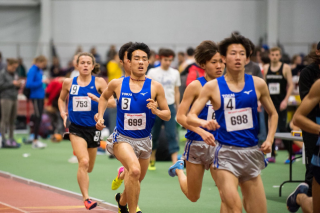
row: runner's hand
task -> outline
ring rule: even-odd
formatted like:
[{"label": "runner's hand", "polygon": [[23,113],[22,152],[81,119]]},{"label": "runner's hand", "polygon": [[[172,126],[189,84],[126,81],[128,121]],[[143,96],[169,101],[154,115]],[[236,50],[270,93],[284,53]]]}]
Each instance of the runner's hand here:
[{"label": "runner's hand", "polygon": [[68,114],[67,112],[63,112],[62,111],[61,116],[64,122],[63,121],[64,125],[65,129],[66,127],[66,125]]},{"label": "runner's hand", "polygon": [[205,119],[202,125],[201,125],[202,127],[207,129],[210,130],[214,130],[214,131],[220,128],[220,125],[215,121],[217,120],[212,120],[206,121]]},{"label": "runner's hand", "polygon": [[105,119],[101,118],[99,119],[98,120],[96,124],[96,128],[101,131],[104,127],[105,129],[104,120]]},{"label": "runner's hand", "polygon": [[158,105],[157,102],[156,102],[152,99],[148,99],[146,100],[150,102],[147,104],[147,108],[151,110],[153,114],[157,114],[158,109],[157,108]]},{"label": "runner's hand", "polygon": [[99,98],[95,95],[94,95],[91,93],[87,93],[88,97],[92,100],[96,102],[99,102]]},{"label": "runner's hand", "polygon": [[200,135],[204,142],[211,146],[216,146],[215,139],[212,133],[208,132],[204,130],[203,130],[201,134],[200,132]]},{"label": "runner's hand", "polygon": [[94,117],[94,119],[97,123],[98,119],[98,113],[96,113]]},{"label": "runner's hand", "polygon": [[271,152],[272,142],[268,141],[265,141],[261,146],[260,150],[265,154],[270,153]]}]

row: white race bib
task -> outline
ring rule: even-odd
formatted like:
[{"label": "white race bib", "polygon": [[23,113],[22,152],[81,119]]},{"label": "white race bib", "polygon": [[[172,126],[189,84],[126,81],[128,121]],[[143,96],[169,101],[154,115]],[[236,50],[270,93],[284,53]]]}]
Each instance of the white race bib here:
[{"label": "white race bib", "polygon": [[78,95],[79,89],[79,85],[72,85],[70,90],[70,94],[73,95]]},{"label": "white race bib", "polygon": [[211,101],[208,101],[206,105],[207,105],[208,109],[207,116],[207,120],[215,120],[215,112],[211,103]]},{"label": "white race bib", "polygon": [[123,97],[121,101],[121,109],[124,110],[128,110],[129,111],[130,110],[131,98],[125,98]]},{"label": "white race bib", "polygon": [[235,131],[243,130],[253,128],[253,122],[252,113],[252,109],[250,108],[241,108],[243,109],[239,109],[224,111],[226,126],[226,128],[228,132]]},{"label": "white race bib", "polygon": [[269,88],[269,92],[271,95],[275,95],[280,94],[280,83],[270,83],[268,84]]},{"label": "white race bib", "polygon": [[91,99],[87,96],[74,96],[73,99],[73,111],[91,111]]},{"label": "white race bib", "polygon": [[129,113],[125,113],[124,116],[124,130],[144,130],[146,127],[146,113],[133,113],[135,114]]}]

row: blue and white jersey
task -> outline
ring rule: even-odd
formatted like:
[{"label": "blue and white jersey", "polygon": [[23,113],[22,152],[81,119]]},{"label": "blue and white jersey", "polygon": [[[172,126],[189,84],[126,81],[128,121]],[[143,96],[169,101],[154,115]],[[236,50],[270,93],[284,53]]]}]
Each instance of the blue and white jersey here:
[{"label": "blue and white jersey", "polygon": [[143,86],[140,92],[136,93],[132,92],[129,85],[130,80],[130,76],[123,78],[120,94],[117,106],[117,118],[116,131],[121,134],[133,138],[143,138],[151,136],[151,130],[153,126],[156,116],[147,107],[148,101],[146,100],[151,99],[151,79],[146,78]]},{"label": "blue and white jersey", "polygon": [[87,93],[91,93],[97,96],[97,97],[101,97],[97,90],[95,84],[95,78],[93,75],[91,81],[87,86],[83,87],[78,85],[77,82],[77,78],[79,77],[74,77],[70,88],[69,95],[69,99],[68,108],[69,118],[71,122],[72,123],[80,126],[91,127],[95,126],[96,124],[94,117],[95,114],[98,113],[98,102],[96,102],[92,100],[88,97]]},{"label": "blue and white jersey", "polygon": [[[319,167],[320,167],[320,137],[318,137],[318,141],[317,141],[315,150],[311,161],[312,165]],[[319,124],[320,124],[320,117],[316,117],[316,123]]]},{"label": "blue and white jersey", "polygon": [[[208,101],[203,109],[198,116],[200,119],[209,120],[215,119],[215,113],[212,106],[211,101]],[[185,137],[186,138],[193,141],[203,141],[202,137],[193,131],[187,130]],[[202,87],[207,83],[207,79],[206,81],[205,77],[200,77],[196,79],[201,83]],[[211,133],[215,136],[215,132],[217,131],[209,130],[203,128],[207,131]],[[190,108],[192,107],[191,105]]]},{"label": "blue and white jersey", "polygon": [[221,127],[218,129],[216,138],[221,144],[239,147],[249,147],[254,146],[258,144],[258,139],[259,127],[257,107],[257,96],[255,90],[253,78],[251,75],[245,74],[245,85],[242,91],[238,92],[232,92],[229,88],[225,80],[224,76],[217,78],[219,89],[220,90],[221,106],[215,113],[216,116],[216,120]]}]

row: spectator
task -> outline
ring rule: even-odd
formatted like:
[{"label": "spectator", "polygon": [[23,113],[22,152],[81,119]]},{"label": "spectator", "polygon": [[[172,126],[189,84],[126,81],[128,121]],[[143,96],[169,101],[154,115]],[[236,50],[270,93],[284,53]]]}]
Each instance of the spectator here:
[{"label": "spectator", "polygon": [[147,74],[150,69],[154,68],[154,64],[156,60],[156,52],[152,50],[150,51],[149,64],[147,70]]},{"label": "spectator", "polygon": [[20,79],[21,78],[25,78],[26,76],[26,69],[23,63],[23,62],[22,58],[18,58],[19,65],[17,69],[17,73]]},{"label": "spectator", "polygon": [[109,61],[107,65],[108,79],[109,82],[114,79],[120,78],[123,74],[122,70],[120,66],[120,61],[119,56],[117,52],[114,52],[114,54],[112,58],[113,59]]},{"label": "spectator", "polygon": [[2,69],[6,66],[2,63],[2,53],[0,51],[0,70],[4,70]]},{"label": "spectator", "polygon": [[53,78],[61,76],[63,76],[63,72],[62,74],[60,64],[58,57],[54,56],[53,59],[52,64],[50,68],[50,76]]},{"label": "spectator", "polygon": [[[19,65],[18,60],[11,58],[7,59],[7,67],[0,71],[0,85],[1,107],[1,127],[2,143],[4,148],[17,148],[19,147],[18,143],[14,139],[14,132],[16,117],[18,91],[23,83],[19,80],[18,73],[17,75],[16,70]],[[9,138],[7,141],[5,135],[8,126],[9,132]]]},{"label": "spectator", "polygon": [[185,53],[183,52],[178,52],[178,70],[181,74],[182,70],[183,72],[182,65],[185,61],[186,60],[185,55]]},{"label": "spectator", "polygon": [[102,64],[101,63],[101,58],[99,54],[98,55],[97,51],[95,47],[92,47],[90,51],[91,54],[95,57],[96,63]]},{"label": "spectator", "polygon": [[77,69],[77,59],[79,54],[75,54],[73,58],[72,65],[73,63],[74,70],[71,72],[70,77],[71,78],[73,78],[79,75],[79,71]]},{"label": "spectator", "polygon": [[304,65],[302,63],[302,57],[299,55],[297,54],[293,56],[291,62],[292,76],[298,76],[300,75],[300,71],[304,68]]},{"label": "spectator", "polygon": [[116,49],[115,45],[111,45],[109,50],[107,52],[106,57],[106,61],[107,63],[114,58],[114,56],[116,53],[117,52]]},{"label": "spectator", "polygon": [[[317,46],[317,50],[311,52],[307,57],[313,62],[303,69],[300,74],[299,87],[300,97],[302,101],[306,97],[310,90],[312,86],[320,77],[320,41]],[[305,147],[306,167],[305,181],[309,186],[309,190],[308,195],[310,196],[312,195],[311,190],[313,176],[312,173],[312,168],[311,161],[317,141],[319,136],[316,134],[312,134],[302,130],[303,134],[303,139]],[[314,122],[316,122],[316,117],[320,114],[319,106],[317,106],[306,116]]]},{"label": "spectator", "polygon": [[168,49],[162,49],[159,52],[161,62],[161,66],[156,68],[150,69],[148,76],[152,79],[161,83],[163,87],[165,92],[165,96],[171,112],[171,119],[168,121],[163,121],[158,117],[156,118],[154,126],[152,130],[152,134],[153,136],[152,140],[153,144],[152,153],[150,160],[149,170],[155,170],[156,151],[157,151],[159,140],[162,124],[164,122],[166,137],[168,144],[169,153],[171,157],[173,163],[176,163],[178,154],[179,148],[178,142],[176,136],[177,135],[176,128],[176,123],[175,119],[176,115],[176,109],[178,109],[180,101],[180,96],[179,87],[181,84],[180,80],[180,76],[178,70],[171,68],[170,66],[175,56],[175,54],[172,50]]},{"label": "spectator", "polygon": [[191,64],[194,64],[195,63],[194,54],[195,50],[191,47],[189,47],[186,52],[187,53],[187,57],[185,61],[180,65],[180,69],[182,70],[180,73],[184,71],[187,67],[188,66]]},{"label": "spectator", "polygon": [[253,53],[255,49],[255,46],[249,38],[248,40],[250,44],[250,56],[247,60],[247,64],[245,66],[245,73],[248,74],[262,78],[263,78],[263,76],[260,68],[258,64],[250,60]]},{"label": "spectator", "polygon": [[47,61],[46,57],[41,55],[42,56],[39,56],[34,59],[34,63],[30,69],[27,75],[26,88],[30,88],[30,98],[32,101],[34,109],[35,116],[34,127],[34,139],[32,144],[32,148],[38,148],[38,149],[47,147],[46,146],[46,144],[41,142],[38,140],[39,130],[41,122],[44,105],[45,92],[44,90],[43,83],[49,83],[48,80],[43,80],[43,70],[47,65]]}]

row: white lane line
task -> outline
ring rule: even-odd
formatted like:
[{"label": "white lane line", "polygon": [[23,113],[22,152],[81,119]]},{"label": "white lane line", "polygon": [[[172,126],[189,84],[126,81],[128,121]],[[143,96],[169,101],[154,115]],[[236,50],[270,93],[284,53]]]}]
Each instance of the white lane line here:
[{"label": "white lane line", "polygon": [[3,206],[7,206],[11,208],[19,211],[25,213],[30,213],[28,212],[23,210],[10,205],[2,202],[0,202],[0,204],[5,205]]}]

